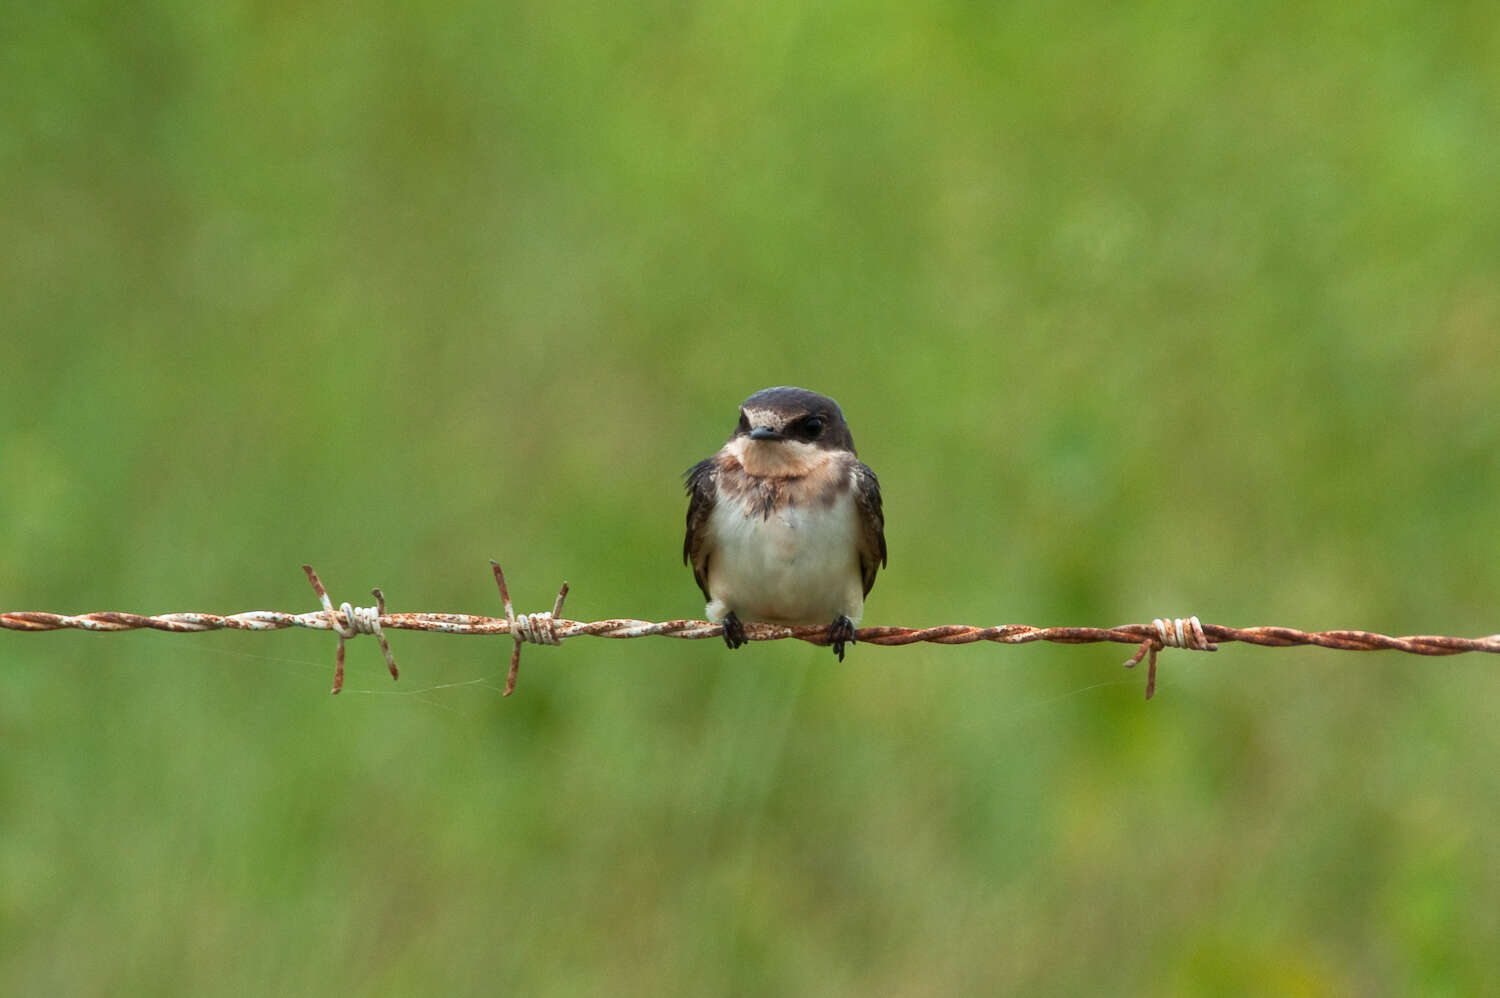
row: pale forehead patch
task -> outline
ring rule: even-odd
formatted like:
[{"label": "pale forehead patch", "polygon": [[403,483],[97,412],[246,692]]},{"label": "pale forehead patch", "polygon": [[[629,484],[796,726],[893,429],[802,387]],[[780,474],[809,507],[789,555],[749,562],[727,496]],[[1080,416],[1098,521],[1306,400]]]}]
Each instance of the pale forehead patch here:
[{"label": "pale forehead patch", "polygon": [[743,410],[751,427],[764,426],[774,428],[781,428],[791,416],[802,414],[799,412],[793,413],[780,409],[756,407]]}]

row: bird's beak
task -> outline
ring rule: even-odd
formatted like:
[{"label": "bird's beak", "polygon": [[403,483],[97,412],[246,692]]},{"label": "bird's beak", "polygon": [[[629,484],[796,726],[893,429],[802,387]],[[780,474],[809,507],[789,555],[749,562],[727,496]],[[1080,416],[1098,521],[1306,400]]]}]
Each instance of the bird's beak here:
[{"label": "bird's beak", "polygon": [[774,441],[784,439],[783,435],[779,432],[767,426],[757,426],[751,430],[749,435],[752,440],[761,441]]}]

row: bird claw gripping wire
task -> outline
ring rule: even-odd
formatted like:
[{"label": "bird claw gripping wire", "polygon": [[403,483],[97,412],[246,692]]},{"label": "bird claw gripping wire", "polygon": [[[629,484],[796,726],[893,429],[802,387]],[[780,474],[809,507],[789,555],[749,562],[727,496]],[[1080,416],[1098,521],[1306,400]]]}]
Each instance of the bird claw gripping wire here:
[{"label": "bird claw gripping wire", "polygon": [[1199,619],[1195,615],[1188,618],[1156,618],[1151,623],[1157,634],[1143,638],[1135,654],[1123,664],[1127,668],[1134,668],[1145,656],[1148,661],[1148,674],[1145,695],[1145,699],[1151,699],[1155,691],[1157,658],[1160,651],[1165,647],[1189,648],[1204,651],[1216,651],[1218,646],[1208,640]]},{"label": "bird claw gripping wire", "polygon": [[507,680],[503,695],[507,697],[513,693],[517,683],[521,648],[525,642],[557,646],[563,640],[557,632],[554,621],[560,615],[569,587],[566,581],[561,585],[552,611],[516,615],[508,590],[503,571],[497,561],[491,560],[492,569],[501,596],[510,633],[514,641]]},{"label": "bird claw gripping wire", "polygon": [[385,600],[379,587],[371,590],[377,601],[376,607],[354,607],[348,602],[342,603],[339,611],[334,609],[329,594],[311,565],[304,565],[303,569],[322,604],[328,627],[338,635],[335,675],[331,693],[338,694],[343,687],[345,659],[345,640],[361,634],[372,634],[377,637],[393,680],[398,678],[398,669],[382,628],[381,618],[385,616]]}]

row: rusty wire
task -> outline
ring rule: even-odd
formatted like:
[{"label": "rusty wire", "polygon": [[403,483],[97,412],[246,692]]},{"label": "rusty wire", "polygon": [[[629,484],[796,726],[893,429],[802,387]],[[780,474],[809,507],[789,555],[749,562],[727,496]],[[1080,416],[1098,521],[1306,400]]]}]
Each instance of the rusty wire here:
[{"label": "rusty wire", "polygon": [[[383,630],[389,629],[475,635],[510,635],[514,641],[505,691],[508,697],[516,687],[522,643],[555,644],[572,637],[634,638],[652,636],[697,639],[722,637],[723,626],[708,621],[684,619],[655,622],[631,619],[576,621],[559,617],[569,586],[564,581],[551,612],[515,613],[500,565],[490,562],[504,607],[505,617],[433,612],[388,613],[380,588],[372,590],[378,605],[359,609],[346,602],[336,609],[312,566],[302,566],[323,608],[312,612],[249,611],[228,615],[194,612],[148,615],[111,611],[72,615],[34,611],[0,612],[0,630],[37,631],[76,629],[103,632],[149,629],[178,633],[218,630],[276,630],[294,627],[333,630],[338,636],[333,694],[343,688],[345,640],[363,633],[377,636],[393,680],[399,674]],[[1392,636],[1360,630],[1305,631],[1275,625],[1240,628],[1200,623],[1197,618],[1159,618],[1148,624],[1126,624],[1113,627],[1038,627],[1017,624],[990,626],[945,625],[923,628],[880,626],[857,629],[855,641],[875,645],[904,645],[922,642],[952,645],[986,641],[1010,645],[1042,641],[1064,644],[1117,643],[1137,645],[1136,653],[1124,663],[1129,668],[1148,660],[1147,699],[1154,694],[1158,653],[1169,646],[1211,652],[1220,644],[1236,642],[1275,647],[1310,645],[1348,651],[1391,650],[1434,657],[1471,652],[1500,653],[1500,633],[1476,639],[1436,635]],[[828,644],[827,625],[791,627],[746,622],[744,635],[753,642],[793,638],[820,645]]]}]

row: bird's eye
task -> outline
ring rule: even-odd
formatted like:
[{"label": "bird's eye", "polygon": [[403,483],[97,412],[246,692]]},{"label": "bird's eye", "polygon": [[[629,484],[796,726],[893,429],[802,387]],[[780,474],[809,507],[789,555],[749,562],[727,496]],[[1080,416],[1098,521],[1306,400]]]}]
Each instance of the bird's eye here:
[{"label": "bird's eye", "polygon": [[816,437],[822,432],[825,424],[823,419],[817,416],[806,419],[803,423],[803,427],[807,436],[811,438]]},{"label": "bird's eye", "polygon": [[746,413],[742,410],[739,415],[738,428],[740,432],[748,433],[750,429],[749,421]]}]

